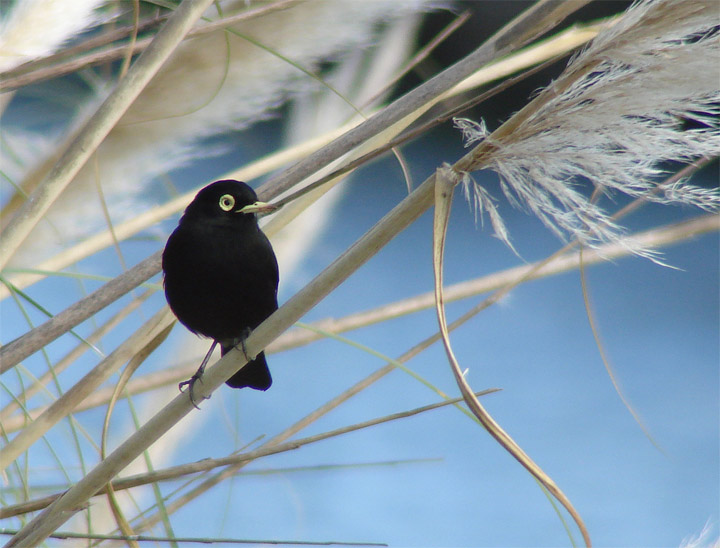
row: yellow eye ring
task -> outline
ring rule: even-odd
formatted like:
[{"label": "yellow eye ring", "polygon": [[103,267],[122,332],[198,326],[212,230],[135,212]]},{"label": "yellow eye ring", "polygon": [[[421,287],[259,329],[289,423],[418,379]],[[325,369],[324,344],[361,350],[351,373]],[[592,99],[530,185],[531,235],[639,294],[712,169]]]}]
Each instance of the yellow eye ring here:
[{"label": "yellow eye ring", "polygon": [[232,210],[235,204],[235,198],[230,194],[225,194],[220,198],[219,203],[219,207],[224,211],[228,211]]}]

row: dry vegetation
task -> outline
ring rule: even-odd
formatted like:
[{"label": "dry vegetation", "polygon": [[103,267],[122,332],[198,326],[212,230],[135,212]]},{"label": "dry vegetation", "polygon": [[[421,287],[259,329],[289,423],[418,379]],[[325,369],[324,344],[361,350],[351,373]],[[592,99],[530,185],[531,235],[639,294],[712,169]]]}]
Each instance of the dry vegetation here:
[{"label": "dry vegetation", "polygon": [[[170,536],[173,512],[234,475],[249,462],[378,423],[374,421],[303,438],[295,437],[308,426],[443,337],[463,397],[439,405],[466,403],[473,416],[565,507],[589,544],[590,536],[566,496],[485,411],[454,360],[448,334],[525,281],[634,253],[658,260],[655,251],[666,244],[718,229],[718,194],[686,184],[684,178],[720,154],[716,122],[711,121],[718,103],[717,73],[698,74],[691,65],[700,56],[717,55],[717,33],[712,28],[713,3],[657,1],[645,3],[623,19],[564,31],[560,22],[586,2],[539,1],[462,60],[388,105],[376,98],[378,87],[353,101],[363,114],[258,161],[238,166],[228,177],[251,181],[273,173],[259,188],[260,199],[285,204],[264,226],[271,239],[287,237],[305,211],[321,210],[325,194],[356,167],[422,133],[439,120],[463,113],[462,107],[437,117],[461,100],[475,103],[505,88],[543,62],[568,54],[600,35],[556,81],[493,133],[474,121],[458,120],[473,146],[461,160],[440,167],[313,280],[294,295],[247,340],[247,350],[277,352],[435,306],[443,328],[315,411],[258,445],[220,459],[186,462],[158,469],[147,450],[194,409],[186,394],[167,392],[196,369],[194,358],[147,375],[135,370],[166,338],[175,321],[166,306],[158,306],[131,335],[114,344],[113,329],[161,289],[157,283],[138,289],[159,272],[161,246],[76,303],[10,341],[4,335],[0,355],[5,391],[0,412],[4,441],[2,464],[6,486],[2,512],[19,530],[7,546],[34,546],[62,527],[94,497],[106,497],[113,516],[112,535],[144,535],[160,524]],[[136,130],[138,121],[166,117],[163,63],[183,44],[191,44],[182,54],[220,40],[231,56],[262,46],[245,40],[243,23],[262,27],[264,18],[306,8],[306,2],[282,0],[213,15],[213,23],[199,19],[213,2],[184,0],[175,10],[131,10],[60,55],[47,55],[9,70],[2,77],[5,96],[49,78],[112,66],[114,76],[105,101],[79,113],[70,136],[49,152],[47,162],[33,167],[6,195],[0,258],[4,271],[3,306],[33,307],[24,291],[47,276],[139,234],[183,209],[197,189],[83,235],[76,244],[43,251],[32,243],[44,238],[44,215],[77,217],[78,210],[55,208],[64,198],[77,202],[71,183],[78,178],[92,182],[99,166],[127,138],[152,141],[161,133],[194,132],[200,123]],[[442,286],[443,200],[460,184],[490,220],[497,236],[507,241],[507,231],[488,191],[473,182],[472,171],[496,170],[507,196],[535,213],[569,243],[545,260],[449,287]],[[292,329],[307,312],[419,216],[436,206],[436,291],[367,312]],[[136,428],[115,449],[106,448],[105,427],[98,439],[85,431],[82,414],[94,409],[111,416],[116,401],[156,390],[164,406],[137,420]],[[45,436],[64,421],[72,432],[84,473],[66,472],[67,486],[49,495],[36,482],[33,462],[53,462],[53,448]],[[694,205],[709,212],[683,223],[628,236],[622,229],[622,216],[647,200]],[[233,352],[209,367],[195,397],[208,398],[245,361],[242,352]],[[490,295],[446,327],[442,303],[482,294]],[[105,353],[69,386],[63,373],[103,342]],[[610,212],[597,205],[597,196],[614,190],[637,199],[629,208]],[[135,507],[119,494],[149,488],[148,512]],[[586,177],[596,185],[596,195],[584,196],[565,183],[572,177]],[[77,337],[77,346],[61,357],[46,348],[57,339]],[[162,496],[158,487],[163,480],[189,478],[179,492]],[[658,183],[662,161],[688,164]],[[138,456],[146,460],[147,470],[117,478]],[[235,83],[231,74],[210,101],[224,101]],[[682,130],[677,116],[694,116],[703,129]],[[211,79],[210,71],[238,71],[228,61],[194,77]],[[92,334],[82,337],[71,334],[78,326],[94,322]],[[46,363],[26,369],[25,360],[42,352]],[[97,448],[95,460],[82,462],[87,443]],[[431,406],[379,419],[385,421],[431,410]],[[649,99],[637,94],[651,86],[664,89]],[[86,532],[90,523],[74,519],[73,529]],[[107,202],[121,200],[122,189],[114,189]],[[191,144],[171,142],[166,146],[191,149]],[[201,105],[183,105],[190,113]],[[152,167],[163,173],[168,164]],[[552,30],[551,38],[535,42]]]}]

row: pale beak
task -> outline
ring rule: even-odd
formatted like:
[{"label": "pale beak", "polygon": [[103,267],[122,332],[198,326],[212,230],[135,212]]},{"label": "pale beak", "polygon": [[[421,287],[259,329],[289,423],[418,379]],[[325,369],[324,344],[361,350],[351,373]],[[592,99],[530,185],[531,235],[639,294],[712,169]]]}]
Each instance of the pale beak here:
[{"label": "pale beak", "polygon": [[262,214],[271,212],[277,209],[277,206],[264,202],[258,201],[254,203],[246,206],[235,212],[238,213],[248,214],[253,213],[258,213]]}]

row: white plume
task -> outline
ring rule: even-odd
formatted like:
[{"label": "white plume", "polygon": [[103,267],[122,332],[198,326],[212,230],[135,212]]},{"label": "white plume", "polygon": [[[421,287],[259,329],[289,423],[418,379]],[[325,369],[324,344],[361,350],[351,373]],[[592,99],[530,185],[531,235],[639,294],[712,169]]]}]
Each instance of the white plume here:
[{"label": "white plume", "polygon": [[[606,194],[615,191],[664,203],[683,203],[714,211],[720,204],[719,193],[681,183],[655,193],[663,161],[687,162],[720,154],[720,135],[717,116],[720,102],[720,52],[717,27],[717,5],[716,1],[646,0],[635,3],[617,23],[600,33],[587,49],[571,61],[563,74],[511,120],[512,130],[489,134],[482,124],[459,118],[455,124],[463,130],[467,145],[481,140],[476,161],[469,170],[488,168],[499,174],[502,190],[513,203],[528,208],[561,237],[572,236],[589,245],[618,240],[621,230],[602,208],[576,189],[576,182],[587,178]],[[701,122],[700,128],[684,129],[683,118]],[[636,249],[640,254],[649,255],[647,250]]]},{"label": "white plume", "polygon": [[8,70],[33,59],[49,55],[53,53],[68,40],[84,29],[98,22],[97,8],[106,2],[106,0],[22,0],[16,2],[0,26],[0,71]]}]

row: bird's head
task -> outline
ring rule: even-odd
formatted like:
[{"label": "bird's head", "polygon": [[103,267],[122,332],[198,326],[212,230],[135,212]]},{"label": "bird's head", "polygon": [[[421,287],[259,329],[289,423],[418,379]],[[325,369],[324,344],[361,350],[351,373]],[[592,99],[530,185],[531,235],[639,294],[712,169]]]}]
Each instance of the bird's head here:
[{"label": "bird's head", "polygon": [[184,218],[191,219],[224,219],[232,222],[250,216],[254,220],[257,213],[265,213],[276,209],[270,204],[258,201],[256,193],[250,186],[243,182],[232,180],[221,180],[210,184],[199,192],[185,210]]}]

